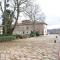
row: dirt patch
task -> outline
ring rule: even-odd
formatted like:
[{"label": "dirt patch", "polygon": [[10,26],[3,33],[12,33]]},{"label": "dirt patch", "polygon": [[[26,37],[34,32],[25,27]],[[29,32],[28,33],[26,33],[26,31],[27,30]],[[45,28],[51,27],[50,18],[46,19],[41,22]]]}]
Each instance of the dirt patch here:
[{"label": "dirt patch", "polygon": [[[7,59],[5,60],[10,60],[8,59],[13,60],[27,60],[25,59],[30,60],[58,60],[58,43],[54,43],[49,40],[54,40],[55,38],[44,36],[46,37],[39,37],[31,38],[16,40],[17,41],[6,42],[0,43],[0,54],[1,58],[0,56],[1,59],[0,60],[2,60],[2,58]],[[50,42],[49,43],[49,41],[50,41]]]}]

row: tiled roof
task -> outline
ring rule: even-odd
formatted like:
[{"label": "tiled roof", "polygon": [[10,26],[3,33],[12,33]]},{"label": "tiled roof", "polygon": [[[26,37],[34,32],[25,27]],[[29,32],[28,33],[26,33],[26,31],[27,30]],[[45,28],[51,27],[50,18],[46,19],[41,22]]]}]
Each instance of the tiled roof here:
[{"label": "tiled roof", "polygon": [[[20,26],[25,25],[32,25],[34,23],[32,21],[28,20],[23,20],[22,23],[18,23],[17,25],[22,25]],[[47,23],[43,22],[35,21],[35,24],[43,24],[47,25]]]}]

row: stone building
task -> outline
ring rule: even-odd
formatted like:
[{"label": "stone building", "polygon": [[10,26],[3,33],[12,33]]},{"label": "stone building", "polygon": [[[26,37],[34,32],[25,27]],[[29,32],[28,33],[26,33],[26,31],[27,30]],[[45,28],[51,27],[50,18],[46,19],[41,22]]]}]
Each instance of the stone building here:
[{"label": "stone building", "polygon": [[[35,31],[39,32],[41,35],[47,35],[47,24],[44,22],[35,21],[35,22],[34,26],[33,26],[33,22],[29,20],[23,20],[21,23],[17,23],[17,24],[13,32],[13,34],[17,34],[24,35],[32,33],[31,32],[32,30],[33,32],[33,27],[35,27],[34,30],[35,28]],[[2,34],[2,26],[0,26],[0,34]]]},{"label": "stone building", "polygon": [[[32,33],[30,32],[33,31],[33,22],[29,20],[26,20],[22,21],[22,22],[17,24],[14,30],[13,34],[17,34],[24,35]],[[35,21],[34,25],[35,29],[34,27],[35,31],[37,31],[42,35],[47,35],[47,24],[44,22]]]}]

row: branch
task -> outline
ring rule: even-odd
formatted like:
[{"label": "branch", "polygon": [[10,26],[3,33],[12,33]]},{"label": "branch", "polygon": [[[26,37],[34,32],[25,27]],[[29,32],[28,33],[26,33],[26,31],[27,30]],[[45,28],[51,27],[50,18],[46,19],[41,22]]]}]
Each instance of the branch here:
[{"label": "branch", "polygon": [[16,20],[18,19],[14,16],[12,17]]},{"label": "branch", "polygon": [[30,14],[30,13],[26,11],[27,12],[23,12],[32,20],[32,14]]},{"label": "branch", "polygon": [[[19,5],[20,5],[28,1],[29,0],[24,0],[26,1],[20,0]],[[22,2],[20,1],[24,1]]]},{"label": "branch", "polygon": [[3,14],[3,10],[1,5],[1,10]]},{"label": "branch", "polygon": [[18,19],[19,15],[19,9],[18,0],[17,1],[17,15],[15,23],[12,29],[13,32],[15,28],[15,27],[17,24]]}]

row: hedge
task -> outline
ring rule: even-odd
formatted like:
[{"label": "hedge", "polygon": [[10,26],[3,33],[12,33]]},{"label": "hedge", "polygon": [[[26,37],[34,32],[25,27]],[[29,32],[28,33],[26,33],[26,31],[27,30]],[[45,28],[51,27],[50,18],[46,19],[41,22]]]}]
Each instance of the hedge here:
[{"label": "hedge", "polygon": [[33,32],[35,31],[31,31],[30,36],[32,37],[36,36],[40,36],[40,33],[37,31]]},{"label": "hedge", "polygon": [[10,35],[12,36],[7,36],[1,35],[0,38],[0,42],[9,41],[15,40],[16,38],[16,36]]}]

